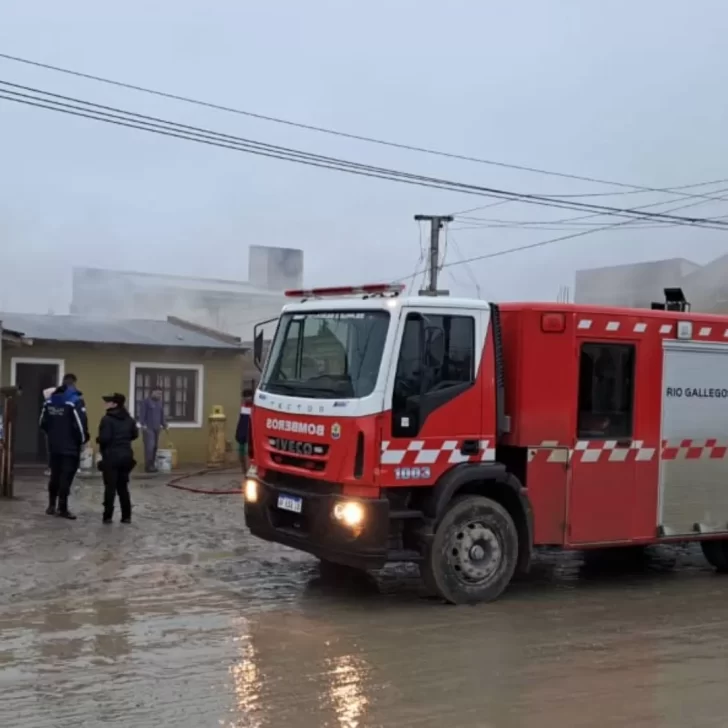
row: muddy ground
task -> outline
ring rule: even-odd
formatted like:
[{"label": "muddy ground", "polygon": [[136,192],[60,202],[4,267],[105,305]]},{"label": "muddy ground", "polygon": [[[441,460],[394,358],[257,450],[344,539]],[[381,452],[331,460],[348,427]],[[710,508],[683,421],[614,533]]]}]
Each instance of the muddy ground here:
[{"label": "muddy ground", "polygon": [[[305,555],[254,540],[246,533],[239,497],[196,495],[167,488],[162,480],[134,482],[134,524],[100,524],[100,486],[86,481],[75,487],[74,505],[80,520],[71,523],[46,516],[43,479],[20,478],[15,502],[0,502],[0,726],[11,728],[83,728],[99,726],[201,728],[312,728],[439,727],[526,728],[530,726],[664,728],[725,726],[727,719],[728,579],[713,575],[695,549],[662,550],[641,561],[586,561],[576,555],[540,554],[533,575],[514,586],[498,604],[468,608],[447,607],[422,598],[414,571],[390,569],[375,578],[338,583],[321,579],[316,562]],[[196,481],[213,488],[231,487],[229,474]]]}]

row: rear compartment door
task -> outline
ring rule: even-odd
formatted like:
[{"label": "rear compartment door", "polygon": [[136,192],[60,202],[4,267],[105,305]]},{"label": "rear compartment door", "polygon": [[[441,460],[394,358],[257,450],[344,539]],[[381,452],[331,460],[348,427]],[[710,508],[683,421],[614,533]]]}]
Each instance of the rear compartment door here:
[{"label": "rear compartment door", "polygon": [[635,403],[635,381],[639,363],[639,342],[611,341],[593,341],[582,339],[578,341],[577,419],[575,438],[570,458],[571,462],[568,501],[567,542],[573,545],[624,542],[630,540],[633,528],[633,514],[636,501],[637,471],[636,463],[644,444],[639,437]]},{"label": "rear compartment door", "polygon": [[661,534],[665,536],[728,532],[728,344],[664,340],[662,403],[662,429],[663,447],[660,468],[660,493],[657,522]]},{"label": "rear compartment door", "polygon": [[[478,459],[493,459],[495,445],[482,439],[483,426],[482,399],[483,386],[481,373],[484,347],[489,321],[489,310],[439,307],[414,310],[406,307],[402,310],[399,341],[394,353],[394,362],[385,397],[391,408],[386,414],[383,426],[381,469],[383,485],[422,485],[434,482],[441,474],[455,463]],[[422,316],[428,324],[443,329],[444,364],[434,374],[425,370],[422,360]]]}]

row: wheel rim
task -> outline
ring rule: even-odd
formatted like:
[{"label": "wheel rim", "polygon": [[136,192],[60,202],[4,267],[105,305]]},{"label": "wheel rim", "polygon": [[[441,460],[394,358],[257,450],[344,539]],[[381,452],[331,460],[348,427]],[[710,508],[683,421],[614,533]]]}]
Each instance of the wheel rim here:
[{"label": "wheel rim", "polygon": [[477,585],[491,580],[501,565],[503,554],[503,550],[498,536],[490,527],[479,521],[472,521],[454,530],[450,539],[449,558],[450,564],[460,580],[469,585]]}]

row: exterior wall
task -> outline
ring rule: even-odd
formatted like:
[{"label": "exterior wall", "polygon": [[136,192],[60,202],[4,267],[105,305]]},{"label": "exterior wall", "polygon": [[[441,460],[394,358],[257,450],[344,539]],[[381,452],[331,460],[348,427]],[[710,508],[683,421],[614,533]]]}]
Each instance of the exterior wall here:
[{"label": "exterior wall", "polygon": [[649,308],[653,301],[658,302],[664,299],[664,287],[680,287],[684,278],[694,271],[700,270],[700,266],[683,259],[666,260],[585,270],[576,271],[575,303]]},{"label": "exterior wall", "polygon": [[[87,405],[92,442],[95,438],[99,421],[103,413],[102,395],[115,391],[123,393],[129,398],[130,376],[132,362],[160,363],[184,366],[202,366],[202,408],[201,427],[182,424],[170,427],[170,437],[177,450],[180,464],[203,463],[207,460],[208,428],[207,419],[213,405],[221,405],[227,417],[226,438],[235,450],[234,436],[240,405],[241,382],[243,375],[243,355],[234,351],[187,350],[180,348],[171,349],[84,344],[65,344],[49,342],[36,342],[33,346],[5,347],[2,356],[2,385],[11,384],[12,362],[13,357],[63,360],[65,373],[73,372],[78,378],[79,389],[83,392]],[[137,461],[141,463],[141,442],[136,443]]]}]

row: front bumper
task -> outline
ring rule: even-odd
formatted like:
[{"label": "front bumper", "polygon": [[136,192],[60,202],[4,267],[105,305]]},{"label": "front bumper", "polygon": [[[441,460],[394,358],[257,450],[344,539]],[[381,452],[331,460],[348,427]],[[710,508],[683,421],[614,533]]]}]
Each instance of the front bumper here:
[{"label": "front bumper", "polygon": [[[292,487],[270,484],[259,478],[254,478],[258,484],[258,498],[256,503],[245,502],[245,515],[246,525],[255,536],[310,553],[322,559],[362,569],[382,567],[387,561],[389,530],[389,502],[385,499],[356,499],[366,508],[366,516],[360,533],[356,535],[333,518],[332,513],[337,502],[351,499],[339,494],[317,493]],[[302,499],[302,510],[299,515],[278,509],[278,495],[291,495]]]}]

